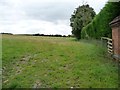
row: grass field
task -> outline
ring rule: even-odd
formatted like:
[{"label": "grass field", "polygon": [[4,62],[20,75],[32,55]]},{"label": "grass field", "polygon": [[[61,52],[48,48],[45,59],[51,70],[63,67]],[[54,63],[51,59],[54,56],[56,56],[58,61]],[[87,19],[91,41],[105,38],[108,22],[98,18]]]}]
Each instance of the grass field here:
[{"label": "grass field", "polygon": [[111,59],[106,57],[105,51],[103,47],[98,43],[98,44],[93,43],[89,43],[82,41],[76,41],[72,38],[45,37],[19,36],[7,35],[3,35],[2,40],[2,63],[3,75],[2,80],[3,88],[47,88],[45,87],[51,88],[49,87],[56,88],[63,88],[61,87],[68,88],[72,87],[81,88],[117,88],[118,84],[118,71],[117,64],[114,63]]}]

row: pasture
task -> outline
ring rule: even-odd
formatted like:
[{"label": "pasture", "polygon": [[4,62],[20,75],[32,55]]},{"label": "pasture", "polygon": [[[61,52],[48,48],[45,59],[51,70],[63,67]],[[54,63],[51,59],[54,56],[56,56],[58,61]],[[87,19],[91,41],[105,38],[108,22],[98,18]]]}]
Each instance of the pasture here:
[{"label": "pasture", "polygon": [[108,58],[107,59],[106,48],[102,47],[100,43],[94,43],[89,41],[89,44],[88,42],[83,40],[79,41],[75,41],[74,38],[62,37],[46,37],[26,36],[4,35],[2,37],[2,82],[3,88],[64,88],[62,87],[67,88],[73,87],[78,88],[117,88],[118,86],[118,69],[117,64],[112,61],[112,59]]}]

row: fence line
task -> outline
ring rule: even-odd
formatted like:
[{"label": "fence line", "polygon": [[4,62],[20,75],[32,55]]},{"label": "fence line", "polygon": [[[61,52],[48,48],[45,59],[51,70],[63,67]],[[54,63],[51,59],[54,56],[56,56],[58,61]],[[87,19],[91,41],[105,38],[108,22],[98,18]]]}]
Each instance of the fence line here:
[{"label": "fence line", "polygon": [[101,41],[103,42],[103,40],[107,40],[107,47],[108,53],[112,55],[113,53],[113,40],[109,38],[105,37],[101,37]]}]

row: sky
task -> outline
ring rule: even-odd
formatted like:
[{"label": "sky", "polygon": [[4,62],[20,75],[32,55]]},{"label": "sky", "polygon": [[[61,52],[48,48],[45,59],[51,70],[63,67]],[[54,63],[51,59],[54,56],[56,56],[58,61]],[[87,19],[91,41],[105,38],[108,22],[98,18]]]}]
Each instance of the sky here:
[{"label": "sky", "polygon": [[67,35],[71,34],[72,29],[71,28],[69,25],[70,23],[69,18],[70,20],[71,15],[75,9],[76,8],[80,5],[83,5],[83,2],[85,5],[86,1],[95,11],[98,14],[108,0],[71,0],[0,0],[0,32],[18,34],[33,34],[37,33],[44,34],[56,34]]}]

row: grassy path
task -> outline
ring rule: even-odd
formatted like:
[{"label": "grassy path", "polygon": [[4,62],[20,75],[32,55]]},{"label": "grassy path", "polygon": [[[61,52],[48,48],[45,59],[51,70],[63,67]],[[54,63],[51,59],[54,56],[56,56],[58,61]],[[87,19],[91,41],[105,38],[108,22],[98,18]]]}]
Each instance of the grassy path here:
[{"label": "grassy path", "polygon": [[51,87],[55,88],[62,87],[68,88],[73,87],[88,88],[92,87],[93,88],[112,88],[117,87],[118,80],[117,65],[116,65],[110,60],[104,57],[103,53],[103,49],[101,46],[94,44],[74,41],[72,38],[65,38],[41,37],[21,36],[9,36],[5,35],[2,39],[3,51],[2,55],[3,73],[3,87],[6,88],[10,88],[8,87],[14,88],[18,88],[22,87],[27,88]]}]

